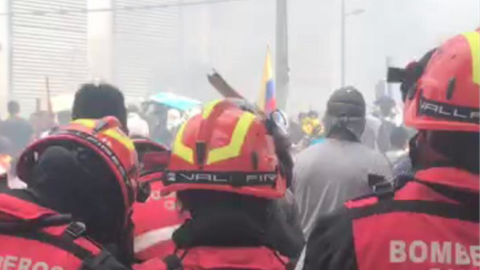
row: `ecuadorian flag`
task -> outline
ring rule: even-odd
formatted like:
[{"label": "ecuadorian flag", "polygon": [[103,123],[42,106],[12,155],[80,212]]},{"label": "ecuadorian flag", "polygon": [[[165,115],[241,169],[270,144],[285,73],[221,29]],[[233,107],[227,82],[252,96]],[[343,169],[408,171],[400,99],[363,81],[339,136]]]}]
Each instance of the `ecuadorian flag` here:
[{"label": "ecuadorian flag", "polygon": [[275,85],[273,76],[274,72],[271,60],[271,54],[269,49],[267,49],[266,61],[265,62],[263,77],[262,81],[262,85],[259,98],[258,105],[267,114],[277,109],[276,98]]}]

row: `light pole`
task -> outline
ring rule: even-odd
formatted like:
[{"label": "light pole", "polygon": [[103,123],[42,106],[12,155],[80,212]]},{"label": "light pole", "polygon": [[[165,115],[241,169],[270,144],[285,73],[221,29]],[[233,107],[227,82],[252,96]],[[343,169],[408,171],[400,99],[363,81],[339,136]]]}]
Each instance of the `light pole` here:
[{"label": "light pole", "polygon": [[363,9],[355,9],[354,11],[346,13],[346,0],[342,0],[341,3],[341,86],[344,87],[346,86],[346,18],[350,16],[356,16],[361,14],[365,12],[365,10]]},{"label": "light pole", "polygon": [[287,0],[277,0],[276,28],[276,50],[275,85],[277,97],[277,103],[279,109],[286,110],[289,88],[289,66],[288,43],[288,5]]}]

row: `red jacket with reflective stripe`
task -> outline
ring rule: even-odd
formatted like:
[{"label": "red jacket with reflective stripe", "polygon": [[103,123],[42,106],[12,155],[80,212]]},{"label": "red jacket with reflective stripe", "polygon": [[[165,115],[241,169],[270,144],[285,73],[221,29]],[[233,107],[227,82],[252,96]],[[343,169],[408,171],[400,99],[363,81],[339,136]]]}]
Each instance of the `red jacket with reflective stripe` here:
[{"label": "red jacket with reflective stripe", "polygon": [[414,178],[392,196],[374,196],[347,202],[344,209],[318,220],[317,225],[308,242],[304,263],[304,269],[320,269],[324,270],[351,269],[374,270],[380,269],[437,270],[461,270],[480,269],[479,210],[478,204],[479,194],[479,176],[454,168],[437,168],[427,169],[417,172]]},{"label": "red jacket with reflective stripe", "polygon": [[[5,193],[0,193],[0,268],[14,270],[67,270],[82,269],[87,266],[91,269],[126,269],[107,253],[102,251],[98,246],[89,240],[83,237],[65,237],[65,233],[68,225],[59,225],[45,226],[34,229],[12,230],[17,224],[35,220],[38,221],[60,215],[53,211],[21,198]],[[94,261],[97,256],[102,256],[102,261]],[[17,191],[7,191],[14,193]],[[26,191],[18,191],[20,193]]]},{"label": "red jacket with reflective stripe", "polygon": [[151,195],[145,203],[138,203],[134,204],[133,219],[135,226],[135,236],[134,247],[136,259],[143,261],[154,258],[162,258],[174,252],[175,246],[171,239],[173,232],[185,221],[188,216],[179,212],[176,203],[176,197],[174,193],[167,196],[161,196],[160,192],[163,185],[160,181],[151,182]]},{"label": "red jacket with reflective stripe", "polygon": [[[181,262],[183,269],[188,270],[228,269],[268,270],[285,270],[288,260],[285,258],[279,255],[274,251],[265,247],[251,248],[224,248],[202,247],[197,247],[181,253],[184,253],[178,256],[182,257]],[[134,270],[168,270],[168,267],[162,259],[157,258],[134,267]]]}]

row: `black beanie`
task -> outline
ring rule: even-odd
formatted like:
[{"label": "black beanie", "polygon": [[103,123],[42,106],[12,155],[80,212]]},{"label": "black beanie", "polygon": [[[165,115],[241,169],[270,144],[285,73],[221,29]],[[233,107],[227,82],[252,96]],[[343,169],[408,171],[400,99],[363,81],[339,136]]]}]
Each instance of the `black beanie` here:
[{"label": "black beanie", "polygon": [[327,106],[327,114],[334,117],[358,117],[363,118],[366,114],[366,108],[365,101],[362,94],[358,90],[350,86],[348,86],[343,88],[336,90],[331,96],[328,101]]},{"label": "black beanie", "polygon": [[127,130],[127,113],[123,93],[117,88],[108,84],[84,84],[76,93],[72,111],[72,120],[81,119],[99,119],[108,116],[114,116],[119,120],[125,130]]}]

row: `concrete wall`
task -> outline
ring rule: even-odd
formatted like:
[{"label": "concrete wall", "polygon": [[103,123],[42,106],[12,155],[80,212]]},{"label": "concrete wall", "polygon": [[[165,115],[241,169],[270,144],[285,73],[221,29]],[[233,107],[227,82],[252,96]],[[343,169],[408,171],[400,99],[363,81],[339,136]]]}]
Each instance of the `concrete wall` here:
[{"label": "concrete wall", "polygon": [[[6,105],[8,100],[9,86],[9,63],[10,59],[9,34],[9,16],[0,16],[0,117],[6,117]],[[0,13],[4,13],[10,11],[8,10],[10,0],[2,0],[0,3]]]}]

